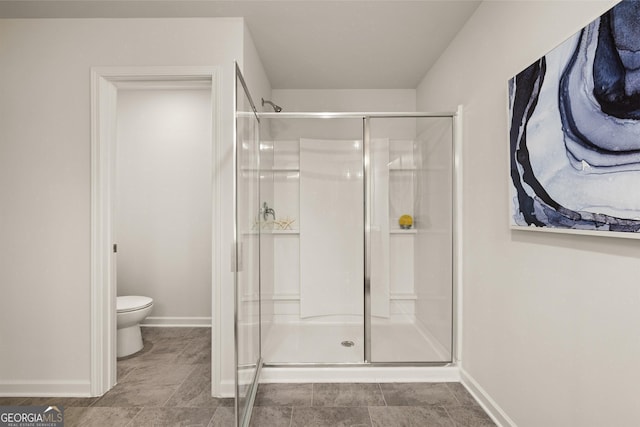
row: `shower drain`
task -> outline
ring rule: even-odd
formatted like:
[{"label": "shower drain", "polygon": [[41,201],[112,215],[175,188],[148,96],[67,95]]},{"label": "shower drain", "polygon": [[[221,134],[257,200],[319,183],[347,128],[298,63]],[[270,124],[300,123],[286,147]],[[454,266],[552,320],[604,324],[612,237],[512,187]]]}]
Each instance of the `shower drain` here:
[{"label": "shower drain", "polygon": [[353,341],[346,340],[341,342],[341,345],[345,347],[353,347],[355,345]]}]

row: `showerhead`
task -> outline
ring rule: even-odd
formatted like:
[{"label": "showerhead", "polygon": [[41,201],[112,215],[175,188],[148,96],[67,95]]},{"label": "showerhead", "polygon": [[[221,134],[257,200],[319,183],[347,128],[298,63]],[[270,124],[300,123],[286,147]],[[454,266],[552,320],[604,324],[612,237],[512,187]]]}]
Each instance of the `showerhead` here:
[{"label": "showerhead", "polygon": [[271,101],[267,100],[264,100],[264,98],[262,98],[262,106],[266,105],[264,104],[266,103],[271,105],[274,110],[274,112],[278,113],[282,111],[282,108]]}]

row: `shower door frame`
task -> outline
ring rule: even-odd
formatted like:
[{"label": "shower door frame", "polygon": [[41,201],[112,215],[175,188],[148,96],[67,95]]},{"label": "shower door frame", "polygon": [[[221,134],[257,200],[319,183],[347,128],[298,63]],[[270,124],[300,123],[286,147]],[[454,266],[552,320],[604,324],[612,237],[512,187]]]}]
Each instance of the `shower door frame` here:
[{"label": "shower door frame", "polygon": [[[240,380],[239,372],[240,368],[239,315],[239,306],[242,299],[239,287],[239,274],[243,269],[242,265],[243,251],[241,247],[242,243],[239,238],[239,213],[238,192],[239,186],[238,177],[241,169],[240,162],[238,138],[239,133],[238,124],[239,113],[238,108],[238,96],[241,92],[246,96],[251,108],[251,112],[257,123],[257,136],[258,148],[260,141],[260,119],[244,77],[237,62],[235,62],[235,76],[233,108],[234,112],[233,145],[233,219],[233,254],[232,258],[234,278],[234,386],[234,418],[236,427],[246,427],[250,423],[260,375],[263,365],[262,353],[261,297],[260,250],[261,228],[258,226],[258,260],[258,322],[257,359],[255,363],[255,371],[249,387],[243,409],[240,405],[240,396],[239,392]],[[257,200],[261,201],[259,172],[257,182]],[[257,171],[260,172],[260,158],[258,149]]]},{"label": "shower door frame", "polygon": [[[288,112],[257,112],[258,118],[273,119],[361,119],[363,124],[363,193],[364,243],[364,308],[363,312],[364,320],[364,357],[362,362],[324,363],[273,363],[263,362],[264,368],[297,367],[355,367],[360,366],[383,367],[406,366],[429,367],[441,367],[455,365],[460,361],[462,338],[461,324],[462,326],[462,273],[461,268],[462,248],[462,126],[463,108],[460,104],[455,112]],[[371,362],[371,254],[370,245],[371,222],[369,205],[370,199],[370,177],[371,173],[370,156],[371,137],[370,132],[370,120],[381,118],[452,118],[452,124],[452,255],[452,297],[451,360],[442,362]]]}]

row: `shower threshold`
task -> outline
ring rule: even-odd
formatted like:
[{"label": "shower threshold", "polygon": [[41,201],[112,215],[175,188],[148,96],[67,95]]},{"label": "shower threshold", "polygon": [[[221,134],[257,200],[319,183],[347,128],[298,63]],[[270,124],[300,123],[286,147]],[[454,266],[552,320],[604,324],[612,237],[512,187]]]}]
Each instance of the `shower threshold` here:
[{"label": "shower threshold", "polygon": [[440,366],[408,366],[402,363],[395,366],[380,366],[388,364],[362,364],[324,365],[320,364],[294,365],[263,365],[260,379],[260,383],[373,383],[396,382],[461,382],[459,367],[450,363],[433,363]]}]

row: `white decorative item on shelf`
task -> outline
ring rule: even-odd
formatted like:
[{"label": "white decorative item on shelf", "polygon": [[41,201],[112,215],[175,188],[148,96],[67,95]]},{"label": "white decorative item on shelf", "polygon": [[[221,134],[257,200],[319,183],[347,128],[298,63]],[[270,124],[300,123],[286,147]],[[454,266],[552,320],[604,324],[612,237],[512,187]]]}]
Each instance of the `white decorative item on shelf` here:
[{"label": "white decorative item on shelf", "polygon": [[296,220],[287,216],[280,219],[275,220],[267,220],[269,221],[260,220],[260,218],[256,218],[253,223],[252,230],[262,229],[273,230],[293,230],[292,226]]},{"label": "white decorative item on shelf", "polygon": [[292,225],[295,221],[295,219],[293,219],[287,216],[281,219],[273,221],[275,231],[276,230],[293,230]]}]

